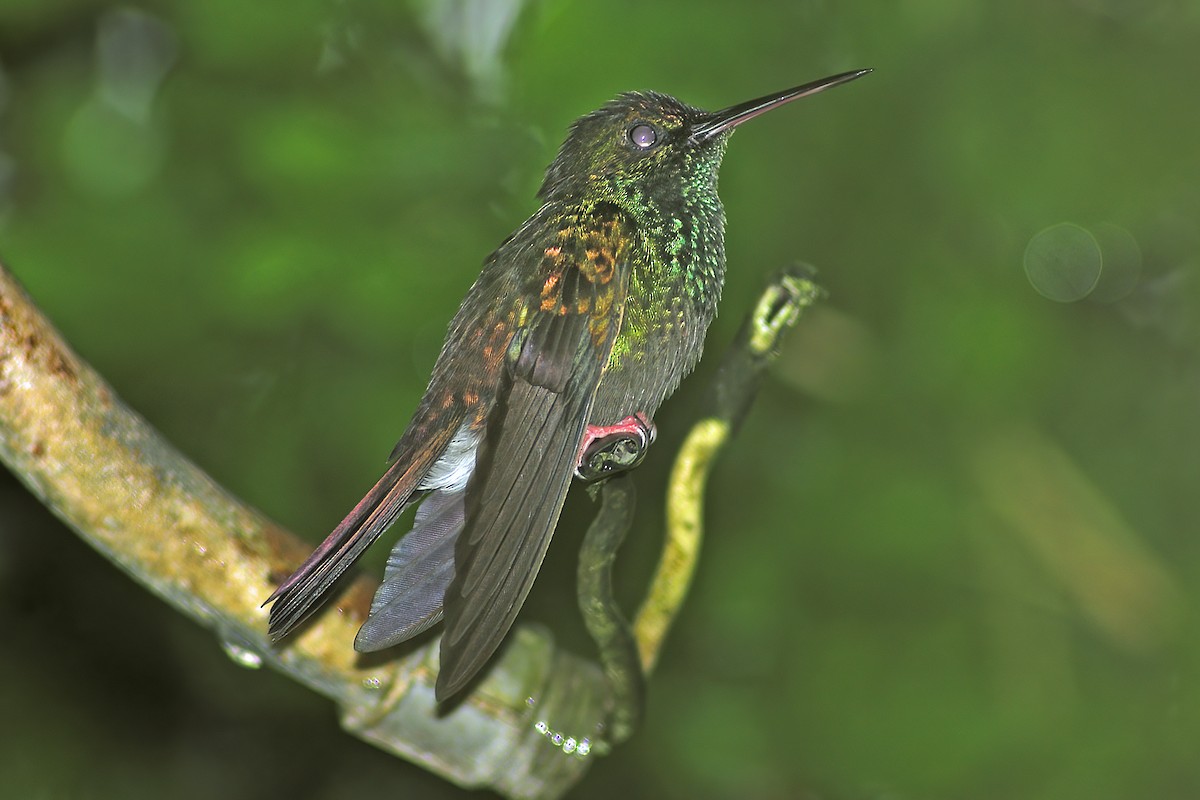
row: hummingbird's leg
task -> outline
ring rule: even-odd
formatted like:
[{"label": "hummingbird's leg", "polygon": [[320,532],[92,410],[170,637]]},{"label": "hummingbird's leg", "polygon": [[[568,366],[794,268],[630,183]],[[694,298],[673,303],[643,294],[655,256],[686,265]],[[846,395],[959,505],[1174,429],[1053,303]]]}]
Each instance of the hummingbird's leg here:
[{"label": "hummingbird's leg", "polygon": [[588,425],[581,442],[575,476],[589,482],[630,470],[640,464],[656,437],[656,427],[646,414],[638,412],[611,426],[598,426]]}]

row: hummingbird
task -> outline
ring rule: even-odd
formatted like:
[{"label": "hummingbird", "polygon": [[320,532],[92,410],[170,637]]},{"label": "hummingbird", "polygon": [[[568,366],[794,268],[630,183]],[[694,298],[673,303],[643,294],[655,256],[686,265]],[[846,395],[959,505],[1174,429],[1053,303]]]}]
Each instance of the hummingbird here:
[{"label": "hummingbird", "polygon": [[724,211],[717,192],[718,173],[730,134],[742,123],[790,102],[857,79],[872,70],[849,71],[709,113],[654,91],[625,93],[573,123],[536,196],[543,204],[490,255],[452,321],[426,391],[377,483],[295,572],[270,595],[269,634],[278,642],[317,609],[334,584],[410,503],[419,502],[412,529],[393,547],[369,614],[354,640],[356,651],[371,652],[399,644],[444,621],[435,694],[440,702],[459,694],[487,664],[509,631],[537,575],[573,478],[596,480],[637,465],[655,439],[654,413],[699,361],[707,329],[716,314],[725,274]]}]

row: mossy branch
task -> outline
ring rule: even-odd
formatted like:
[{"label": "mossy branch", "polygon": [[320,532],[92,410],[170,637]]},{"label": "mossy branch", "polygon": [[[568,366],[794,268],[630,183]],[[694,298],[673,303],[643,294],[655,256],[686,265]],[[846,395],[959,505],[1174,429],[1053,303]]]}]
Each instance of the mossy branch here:
[{"label": "mossy branch", "polygon": [[[587,770],[589,748],[577,745],[591,735],[599,741],[609,719],[624,720],[621,739],[636,723],[642,675],[651,669],[669,624],[683,599],[697,551],[704,478],[710,458],[743,412],[779,332],[796,320],[792,308],[797,278],[787,275],[772,283],[735,348],[744,354],[729,357],[716,382],[714,416],[701,422],[697,430],[720,426],[720,435],[692,433],[683,449],[672,480],[669,542],[658,577],[632,631],[622,622],[616,630],[626,656],[614,673],[611,642],[602,648],[603,671],[593,663],[557,649],[544,629],[520,626],[487,678],[457,707],[439,710],[434,701],[438,640],[429,641],[384,663],[360,657],[351,645],[374,592],[371,580],[359,579],[283,650],[272,647],[266,635],[267,613],[259,604],[307,553],[310,546],[223,490],[117,398],[112,389],[68,347],[9,272],[0,264],[0,458],[42,502],[92,546],[156,594],[213,631],[222,645],[245,666],[271,665],[337,702],[346,730],[464,787],[489,787],[511,798],[560,797]],[[601,581],[609,581],[612,558],[600,551]],[[628,514],[612,513],[603,517],[627,528]],[[614,680],[636,689],[613,690]],[[771,339],[764,351],[754,342]],[[630,673],[640,658],[639,675]]]},{"label": "mossy branch", "polygon": [[226,492],[118,399],[112,389],[70,349],[6,269],[0,266],[0,457],[34,494],[82,538],[143,585],[215,633],[219,641],[245,665],[269,664],[337,702],[346,729],[378,746],[409,759],[461,786],[490,787],[514,799],[559,797],[582,776],[590,761],[550,745],[534,727],[538,720],[579,731],[595,731],[603,720],[607,688],[595,664],[556,649],[546,631],[526,626],[518,629],[487,680],[450,713],[439,714],[433,700],[437,639],[384,664],[358,657],[351,643],[369,607],[373,583],[361,578],[284,649],[273,648],[266,636],[267,613],[259,605],[308,552],[310,546]]}]

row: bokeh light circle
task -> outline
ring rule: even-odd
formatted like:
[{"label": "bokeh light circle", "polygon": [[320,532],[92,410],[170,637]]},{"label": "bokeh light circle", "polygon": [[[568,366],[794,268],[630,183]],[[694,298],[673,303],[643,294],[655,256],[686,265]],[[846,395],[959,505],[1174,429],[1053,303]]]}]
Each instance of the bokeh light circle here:
[{"label": "bokeh light circle", "polygon": [[1024,269],[1029,282],[1037,292],[1048,299],[1058,302],[1073,302],[1083,299],[1096,287],[1102,271],[1102,254],[1100,245],[1093,234],[1081,226],[1071,223],[1059,223],[1043,230],[1031,238],[1024,254]]}]

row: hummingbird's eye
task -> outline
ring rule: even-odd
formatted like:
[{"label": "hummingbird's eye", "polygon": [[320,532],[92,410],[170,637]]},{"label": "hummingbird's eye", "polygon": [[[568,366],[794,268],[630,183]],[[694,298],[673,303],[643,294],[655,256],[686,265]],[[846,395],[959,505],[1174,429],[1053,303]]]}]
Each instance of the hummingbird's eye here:
[{"label": "hummingbird's eye", "polygon": [[648,149],[652,147],[656,144],[658,136],[654,128],[647,124],[642,123],[636,125],[629,130],[629,140],[638,147],[644,149]]}]

